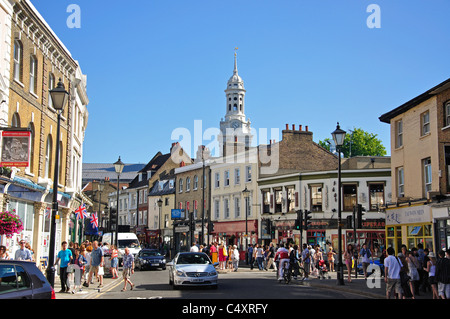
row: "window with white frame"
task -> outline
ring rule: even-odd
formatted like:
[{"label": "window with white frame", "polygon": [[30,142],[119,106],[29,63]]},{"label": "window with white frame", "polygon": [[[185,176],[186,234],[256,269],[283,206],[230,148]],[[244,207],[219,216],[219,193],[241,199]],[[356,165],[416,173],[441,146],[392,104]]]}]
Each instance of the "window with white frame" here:
[{"label": "window with white frame", "polygon": [[421,135],[424,136],[430,133],[430,120],[429,111],[427,111],[421,114]]},{"label": "window with white frame", "polygon": [[219,200],[214,200],[214,215],[215,219],[219,219],[220,217],[220,204]]},{"label": "window with white frame", "polygon": [[399,167],[398,169],[397,167],[397,189],[398,197],[403,197],[405,196],[404,187],[405,180],[404,179],[404,169],[403,167]]},{"label": "window with white frame", "polygon": [[425,195],[432,190],[432,177],[431,162],[431,158],[427,158],[423,160],[424,187]]},{"label": "window with white frame", "polygon": [[215,186],[216,188],[220,187],[220,173],[216,172],[215,175]]},{"label": "window with white frame", "polygon": [[229,212],[229,199],[225,198],[227,199],[224,199],[224,218],[227,219],[230,217]]},{"label": "window with white frame", "polygon": [[450,101],[447,101],[445,104],[444,108],[445,116],[445,126],[450,126]]},{"label": "window with white frame", "polygon": [[190,187],[191,181],[190,177],[187,177],[186,180],[186,191],[190,191]]},{"label": "window with white frame", "polygon": [[401,148],[399,147],[403,146],[403,125],[402,120],[400,120],[395,123],[396,145],[396,148]]},{"label": "window with white frame", "polygon": [[240,199],[239,197],[235,197],[235,206],[234,204],[235,208],[235,218],[239,218],[240,216]]},{"label": "window with white frame", "polygon": [[182,193],[183,189],[183,179],[180,178],[179,181],[179,193]]},{"label": "window with white frame", "polygon": [[37,88],[37,59],[34,55],[30,56],[30,67],[29,90],[34,94],[36,94]]},{"label": "window with white frame", "polygon": [[19,40],[15,40],[14,43],[14,61],[13,72],[14,80],[21,82],[22,80],[22,76],[23,52],[23,48],[22,44]]},{"label": "window with white frame", "polygon": [[[50,91],[55,88],[55,76],[51,73],[49,73],[48,91],[48,106],[53,107],[53,100],[52,102]],[[76,106],[75,107],[76,109]]]},{"label": "window with white frame", "polygon": [[198,188],[198,177],[199,176],[195,175],[193,181],[193,190],[197,190]]},{"label": "window with white frame", "polygon": [[246,182],[251,182],[252,178],[252,172],[251,165],[247,166],[246,167]]},{"label": "window with white frame", "polygon": [[230,179],[230,175],[229,170],[226,170],[224,173],[224,186],[228,186],[230,185],[229,181]]}]

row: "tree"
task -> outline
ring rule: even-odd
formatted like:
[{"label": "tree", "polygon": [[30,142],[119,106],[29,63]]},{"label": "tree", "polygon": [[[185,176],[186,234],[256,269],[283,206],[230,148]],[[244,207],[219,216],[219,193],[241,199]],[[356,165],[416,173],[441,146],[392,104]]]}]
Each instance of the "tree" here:
[{"label": "tree", "polygon": [[[387,152],[380,139],[377,138],[377,134],[369,133],[360,128],[355,128],[347,133],[344,140],[344,143],[341,150],[344,157],[361,156],[385,156]],[[330,150],[330,144],[333,141],[329,138],[327,138],[323,141],[319,141],[318,144],[328,150]]]}]

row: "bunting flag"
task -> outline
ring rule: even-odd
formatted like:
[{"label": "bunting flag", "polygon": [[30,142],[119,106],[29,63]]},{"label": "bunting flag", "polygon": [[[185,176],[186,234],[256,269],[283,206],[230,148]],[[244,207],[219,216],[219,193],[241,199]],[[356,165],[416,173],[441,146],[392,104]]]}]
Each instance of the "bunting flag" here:
[{"label": "bunting flag", "polygon": [[47,218],[50,219],[51,217],[52,212],[50,207],[46,207],[44,215],[46,219]]},{"label": "bunting flag", "polygon": [[77,220],[83,219],[88,216],[86,209],[86,205],[84,204],[82,204],[75,212],[75,213]]},{"label": "bunting flag", "polygon": [[95,212],[91,214],[90,222],[93,227],[98,228],[98,217],[96,212]]}]

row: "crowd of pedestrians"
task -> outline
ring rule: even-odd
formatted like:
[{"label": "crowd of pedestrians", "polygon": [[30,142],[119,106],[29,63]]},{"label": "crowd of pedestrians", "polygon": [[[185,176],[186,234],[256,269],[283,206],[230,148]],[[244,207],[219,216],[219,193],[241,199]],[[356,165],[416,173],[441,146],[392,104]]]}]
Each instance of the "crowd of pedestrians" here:
[{"label": "crowd of pedestrians", "polygon": [[427,248],[423,249],[423,247],[420,243],[417,248],[407,249],[406,245],[401,245],[401,250],[396,256],[394,248],[390,247],[387,250],[387,256],[384,260],[386,289],[386,299],[392,298],[405,299],[410,298],[414,299],[422,293],[432,292],[432,299],[450,299],[450,249],[445,250],[440,250],[437,255],[433,252],[429,252]]}]

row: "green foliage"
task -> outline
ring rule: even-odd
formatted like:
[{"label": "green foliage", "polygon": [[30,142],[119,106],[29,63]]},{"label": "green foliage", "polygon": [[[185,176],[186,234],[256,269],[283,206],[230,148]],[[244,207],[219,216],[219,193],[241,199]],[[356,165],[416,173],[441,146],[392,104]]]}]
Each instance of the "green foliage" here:
[{"label": "green foliage", "polygon": [[[377,138],[377,134],[369,133],[360,128],[354,128],[353,130],[347,133],[344,140],[344,144],[341,150],[344,157],[357,156],[384,156],[387,154],[386,150],[381,141]],[[327,138],[323,141],[319,141],[318,144],[328,150],[330,150],[330,146],[328,142],[334,143],[331,138]]]}]

